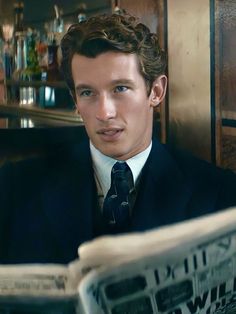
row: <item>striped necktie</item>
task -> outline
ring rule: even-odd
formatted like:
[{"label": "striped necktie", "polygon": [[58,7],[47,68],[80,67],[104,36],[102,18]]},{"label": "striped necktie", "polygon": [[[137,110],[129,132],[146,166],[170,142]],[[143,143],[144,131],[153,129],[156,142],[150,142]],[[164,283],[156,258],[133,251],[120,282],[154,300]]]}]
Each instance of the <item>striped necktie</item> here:
[{"label": "striped necktie", "polygon": [[103,209],[103,218],[105,223],[108,227],[111,232],[121,232],[127,228],[130,222],[130,214],[131,210],[130,203],[130,196],[134,189],[134,185],[133,176],[131,170],[126,162],[116,162],[113,167],[111,173],[111,185],[109,190],[104,200]]}]

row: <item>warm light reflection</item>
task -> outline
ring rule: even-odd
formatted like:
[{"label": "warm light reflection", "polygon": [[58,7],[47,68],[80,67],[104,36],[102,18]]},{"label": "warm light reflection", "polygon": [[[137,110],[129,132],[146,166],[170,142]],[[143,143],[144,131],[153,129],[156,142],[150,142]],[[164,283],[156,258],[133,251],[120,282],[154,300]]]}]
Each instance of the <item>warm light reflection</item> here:
[{"label": "warm light reflection", "polygon": [[13,32],[14,28],[12,24],[6,23],[7,24],[3,24],[2,27],[2,31],[4,39],[6,42],[11,41],[13,34]]},{"label": "warm light reflection", "polygon": [[20,120],[20,124],[21,128],[33,128],[34,126],[34,124],[32,120],[28,118],[21,118]]},{"label": "warm light reflection", "polygon": [[46,103],[55,104],[55,92],[54,88],[48,87],[46,85],[45,90],[45,101]]},{"label": "warm light reflection", "polygon": [[20,88],[20,105],[32,105],[36,103],[36,93],[35,88],[29,87],[24,87]]}]

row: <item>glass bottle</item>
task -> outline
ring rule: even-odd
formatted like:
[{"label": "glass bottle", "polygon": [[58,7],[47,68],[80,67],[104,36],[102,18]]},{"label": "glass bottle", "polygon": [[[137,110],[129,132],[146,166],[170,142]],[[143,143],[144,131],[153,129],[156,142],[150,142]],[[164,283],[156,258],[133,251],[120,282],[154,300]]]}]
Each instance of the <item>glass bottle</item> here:
[{"label": "glass bottle", "polygon": [[[58,46],[54,37],[51,41],[49,38],[49,43],[47,49],[47,67],[46,71],[42,72],[42,80],[45,81],[52,82],[56,82],[60,80],[60,74],[58,62]],[[57,91],[56,87],[48,86],[42,86],[39,90],[39,103],[40,107],[44,108],[51,107],[55,107],[56,105],[56,95]]]},{"label": "glass bottle", "polygon": [[3,39],[1,47],[2,55],[2,62],[4,66],[4,74],[6,79],[10,79],[12,77],[13,69],[13,24],[7,22],[2,24],[2,29]]},{"label": "glass bottle", "polygon": [[0,37],[0,103],[4,103],[5,101],[5,92],[4,81],[5,77],[4,68],[4,45],[2,40]]},{"label": "glass bottle", "polygon": [[30,82],[41,79],[41,70],[38,62],[38,58],[36,49],[35,45],[35,37],[34,33],[30,30],[26,35],[24,32],[18,33],[16,45],[16,67],[13,75],[14,79],[20,82],[19,95],[19,105],[32,105],[36,103],[36,89],[34,86],[30,86]]},{"label": "glass bottle", "polygon": [[[27,49],[27,45],[25,36],[24,37],[23,33],[19,34],[16,39],[15,52],[15,69],[13,75],[13,79],[16,81],[21,81],[22,79],[22,74],[26,67],[27,62],[26,57]],[[26,87],[19,86],[19,95],[17,98],[15,94],[16,100],[19,96],[19,105],[23,105],[27,103],[27,92]]]},{"label": "glass bottle", "polygon": [[24,22],[23,24],[24,14],[24,3],[22,2],[15,2],[14,5],[14,28],[15,34],[16,36],[19,32],[23,32],[24,28]]},{"label": "glass bottle", "polygon": [[54,38],[51,43],[48,44],[48,59],[47,76],[47,80],[50,81],[57,81],[60,79],[60,75],[58,61],[58,46],[56,42],[55,38]]}]

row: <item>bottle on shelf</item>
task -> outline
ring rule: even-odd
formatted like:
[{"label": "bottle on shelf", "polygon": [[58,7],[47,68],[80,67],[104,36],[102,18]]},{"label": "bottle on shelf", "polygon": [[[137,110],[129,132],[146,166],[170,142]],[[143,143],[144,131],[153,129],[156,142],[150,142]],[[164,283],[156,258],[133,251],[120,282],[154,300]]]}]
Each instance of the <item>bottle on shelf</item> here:
[{"label": "bottle on shelf", "polygon": [[36,50],[37,52],[39,65],[41,69],[41,72],[46,72],[48,64],[48,60],[47,45],[46,40],[43,38],[41,38],[37,41],[36,46]]},{"label": "bottle on shelf", "polygon": [[3,83],[5,78],[4,63],[4,45],[2,40],[0,37],[0,103],[4,103],[5,101],[5,88]]},{"label": "bottle on shelf", "polygon": [[[16,40],[15,55],[15,69],[13,75],[13,79],[16,81],[21,81],[23,73],[26,68],[27,64],[27,42],[26,38],[22,32],[20,35],[19,33]],[[27,87],[21,86],[20,86],[18,91],[19,93],[18,97],[16,97],[16,100],[18,100],[20,105],[27,105],[28,103],[28,99],[33,97],[28,97],[28,92],[32,93],[32,91],[28,91]]]},{"label": "bottle on shelf", "polygon": [[41,78],[41,69],[39,64],[38,53],[36,47],[36,35],[33,31],[29,29],[26,38],[26,66],[22,74],[22,78],[26,80],[40,80]]},{"label": "bottle on shelf", "polygon": [[14,22],[13,44],[13,48],[14,62],[13,66],[15,70],[17,66],[17,57],[18,51],[17,51],[19,44],[19,42],[25,34],[24,21],[23,23],[24,15],[24,2],[22,1],[16,1],[13,6]]},{"label": "bottle on shelf", "polygon": [[87,7],[85,3],[81,3],[78,8],[77,16],[78,20],[79,23],[84,21],[88,18],[87,17],[86,13]]},{"label": "bottle on shelf", "polygon": [[58,6],[56,5],[54,5],[55,17],[53,23],[53,32],[56,33],[63,33],[64,29],[64,22],[61,15],[62,11],[60,11]]},{"label": "bottle on shelf", "polygon": [[[27,34],[24,33],[18,34],[16,45],[16,67],[13,76],[15,80],[20,81],[20,85],[23,82],[28,82],[42,79],[41,78],[41,69],[39,65],[37,53],[36,48],[35,35],[30,29]],[[19,105],[34,105],[37,101],[37,97],[36,88],[32,86],[19,86]]]},{"label": "bottle on shelf", "polygon": [[24,2],[19,0],[15,0],[14,9],[14,15],[13,52],[13,68],[12,73],[8,75],[10,79],[7,84],[10,91],[8,99],[18,103],[23,106],[31,106],[36,104],[43,108],[52,107],[58,107],[62,108],[74,106],[69,93],[63,83],[63,79],[59,69],[58,54],[58,44],[64,29],[64,23],[62,17],[62,13],[56,5],[54,6],[56,17],[52,20],[51,27],[47,29],[47,32],[43,34],[30,29],[26,29],[24,22]]},{"label": "bottle on shelf", "polygon": [[[32,105],[36,103],[36,97],[37,95],[35,86],[29,86],[23,83],[42,79],[41,78],[41,70],[39,65],[37,52],[36,47],[36,33],[30,29],[25,27],[24,22],[24,1],[18,1],[14,3],[14,37],[15,45],[14,43],[15,66],[13,75],[13,79],[19,82],[19,89],[15,88],[16,92],[14,98],[19,101],[19,105]],[[19,95],[17,96],[17,90]]]},{"label": "bottle on shelf", "polygon": [[[1,74],[1,78],[0,80],[4,80],[4,82],[12,77],[13,70],[14,64],[13,59],[14,61],[13,36],[13,25],[10,21],[6,21],[1,25],[2,31],[2,39],[0,39],[1,43],[1,54],[0,59],[1,66],[0,64],[1,70],[0,69]],[[1,100],[2,102],[6,102],[8,98],[11,94],[11,87],[1,84],[0,89],[1,87]]]},{"label": "bottle on shelf", "polygon": [[[42,72],[42,80],[53,83],[51,82],[57,83],[55,82],[61,81],[61,77],[59,69],[58,58],[58,45],[54,33],[51,33],[48,40],[47,53],[47,67],[46,71]],[[40,87],[39,92],[39,103],[40,107],[44,108],[51,107],[55,107],[58,102],[58,96],[57,98],[58,91],[56,87],[53,87],[49,84],[48,86],[44,86]]]},{"label": "bottle on shelf", "polygon": [[60,80],[61,77],[60,74],[58,60],[58,45],[54,36],[53,39],[49,41],[48,48],[48,57],[47,76],[47,80],[50,81],[56,81]]},{"label": "bottle on shelf", "polygon": [[14,31],[16,37],[18,35],[16,34],[23,32],[24,30],[24,2],[22,1],[18,1],[14,3]]},{"label": "bottle on shelf", "polygon": [[10,79],[12,75],[13,71],[13,24],[7,22],[2,24],[2,32],[3,38],[1,46],[1,50],[2,60],[4,68],[4,75],[6,79]]},{"label": "bottle on shelf", "polygon": [[[16,1],[13,6],[14,22],[13,45],[13,66],[11,78],[15,81],[21,80],[21,72],[25,69],[26,65],[26,55],[27,51],[25,33],[23,22],[24,14],[23,16],[24,10],[24,5],[23,1]],[[15,86],[13,85],[8,93],[8,98],[20,103],[24,101],[22,99],[24,92],[21,87]]]}]

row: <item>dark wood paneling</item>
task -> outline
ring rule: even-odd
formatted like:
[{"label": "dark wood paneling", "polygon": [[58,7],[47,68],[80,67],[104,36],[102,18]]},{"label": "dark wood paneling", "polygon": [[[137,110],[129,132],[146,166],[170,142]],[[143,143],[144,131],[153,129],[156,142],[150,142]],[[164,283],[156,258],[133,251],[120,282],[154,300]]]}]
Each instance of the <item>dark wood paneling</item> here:
[{"label": "dark wood paneling", "polygon": [[222,158],[222,162],[221,167],[231,169],[236,172],[236,136],[226,135],[222,135],[222,153],[221,151]]},{"label": "dark wood paneling", "polygon": [[226,135],[222,126],[221,118],[223,117],[227,119],[234,120],[236,115],[236,108],[235,104],[236,100],[236,59],[235,55],[236,47],[236,0],[216,0],[215,5],[215,79],[216,127],[216,138],[217,164],[223,167],[230,168],[236,171],[236,139],[235,132],[231,135]]},{"label": "dark wood paneling", "polygon": [[221,106],[222,110],[231,110],[236,111],[235,105],[236,99],[236,53],[235,55],[236,47],[236,0],[225,0],[223,1],[219,1],[220,11],[220,20],[219,18],[220,26],[220,45],[221,67],[220,71],[221,79],[220,91],[221,97]]},{"label": "dark wood paneling", "polygon": [[[159,42],[162,48],[167,51],[166,41],[166,24],[167,22],[165,17],[166,13],[166,0],[142,0],[138,1],[128,0],[121,0],[117,2],[121,9],[125,9],[129,13],[138,17],[141,22],[148,26],[153,33],[157,33],[159,38]],[[167,100],[164,100],[158,109],[156,115],[153,117],[157,116],[160,117],[161,124],[160,129],[161,127],[161,141],[166,142],[167,135],[168,119],[168,107]]]},{"label": "dark wood paneling", "polygon": [[138,1],[128,0],[120,0],[120,6],[121,8],[126,10],[131,14],[135,15],[139,17],[141,22],[145,24],[150,28],[152,32],[156,32],[157,31],[158,23],[158,1],[152,0],[142,0]]}]

